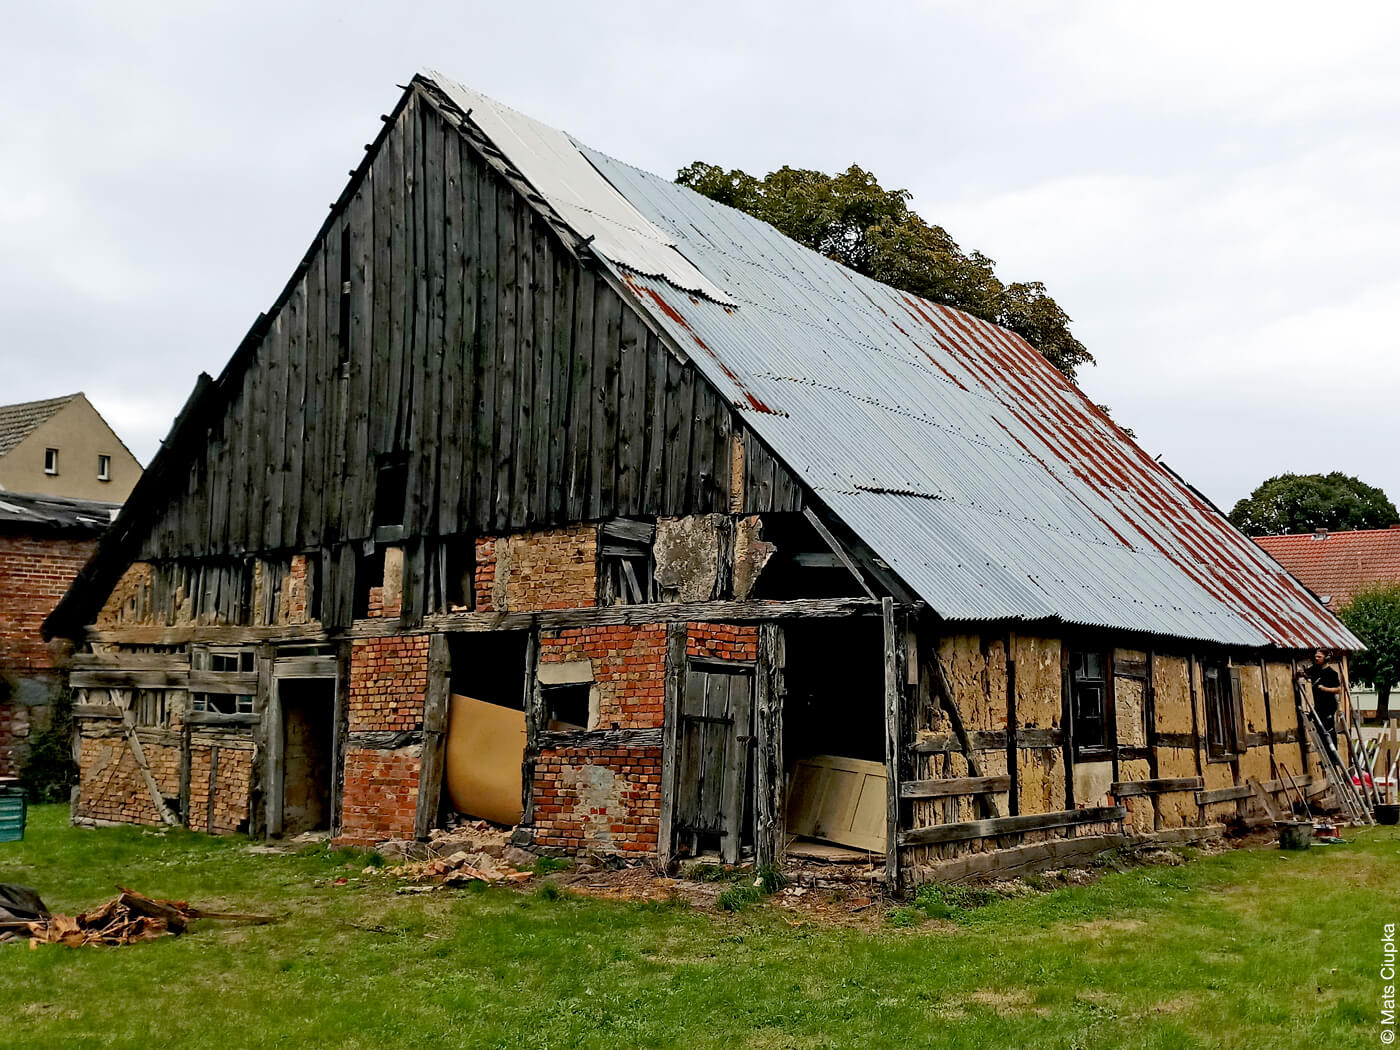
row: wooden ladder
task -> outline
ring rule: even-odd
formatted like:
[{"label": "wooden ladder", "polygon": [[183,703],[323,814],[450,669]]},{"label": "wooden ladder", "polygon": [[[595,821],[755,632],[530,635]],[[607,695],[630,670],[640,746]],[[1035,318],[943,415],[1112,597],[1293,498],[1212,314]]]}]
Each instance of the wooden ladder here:
[{"label": "wooden ladder", "polygon": [[1304,722],[1310,745],[1320,757],[1324,773],[1349,821],[1354,824],[1375,824],[1374,816],[1353,782],[1351,771],[1344,766],[1329,735],[1324,732],[1317,714],[1307,701],[1301,682],[1295,682],[1301,709],[1305,714]]}]

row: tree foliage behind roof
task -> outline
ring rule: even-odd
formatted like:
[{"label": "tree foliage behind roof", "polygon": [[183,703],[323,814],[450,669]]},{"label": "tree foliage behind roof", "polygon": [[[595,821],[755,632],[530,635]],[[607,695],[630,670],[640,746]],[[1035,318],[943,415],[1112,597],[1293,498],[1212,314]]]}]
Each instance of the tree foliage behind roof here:
[{"label": "tree foliage behind roof", "polygon": [[1380,696],[1388,698],[1389,691],[1400,681],[1400,584],[1389,583],[1374,585],[1355,594],[1350,602],[1338,611],[1339,618],[1368,648],[1350,655],[1349,664],[1354,676],[1375,686]]},{"label": "tree foliage behind roof", "polygon": [[1331,531],[1386,528],[1400,522],[1400,514],[1384,492],[1353,477],[1335,471],[1328,474],[1283,474],[1264,481],[1247,497],[1237,502],[1229,515],[1231,522],[1249,536],[1263,536],[1311,532],[1321,528]]},{"label": "tree foliage behind roof", "polygon": [[697,161],[678,172],[677,183],[769,223],[790,238],[862,274],[886,284],[1001,325],[1021,335],[1072,381],[1079,366],[1094,363],[1091,353],[1070,333],[1070,319],[1039,282],[1004,283],[995,273],[993,261],[979,252],[965,253],[943,227],[930,224],[909,208],[909,191],[883,189],[873,175],[855,165],[836,175],[784,166],[762,178]]}]

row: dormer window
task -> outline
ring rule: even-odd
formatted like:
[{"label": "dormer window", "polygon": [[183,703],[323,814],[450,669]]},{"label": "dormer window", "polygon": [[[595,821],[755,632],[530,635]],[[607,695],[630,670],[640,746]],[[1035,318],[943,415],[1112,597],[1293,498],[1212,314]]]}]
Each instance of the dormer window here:
[{"label": "dormer window", "polygon": [[55,448],[46,448],[45,453],[45,465],[44,470],[47,475],[58,475],[58,458],[59,450]]},{"label": "dormer window", "polygon": [[110,455],[98,454],[97,479],[105,482],[111,480],[110,471],[111,459]]}]

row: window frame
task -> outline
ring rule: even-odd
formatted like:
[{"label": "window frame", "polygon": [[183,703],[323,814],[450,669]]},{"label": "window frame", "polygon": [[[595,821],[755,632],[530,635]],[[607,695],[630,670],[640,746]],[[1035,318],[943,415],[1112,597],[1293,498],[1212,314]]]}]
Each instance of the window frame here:
[{"label": "window frame", "polygon": [[59,473],[59,448],[46,447],[45,451],[44,474],[51,476],[57,476]]},{"label": "window frame", "polygon": [[597,603],[601,606],[650,604],[661,600],[660,587],[656,579],[654,549],[655,523],[626,519],[617,519],[600,524],[598,538],[597,583]]},{"label": "window frame", "polygon": [[[1065,682],[1074,761],[1111,761],[1116,752],[1115,698],[1113,684],[1112,652],[1108,649],[1082,645],[1068,649]],[[1081,731],[1080,686],[1086,689],[1097,688],[1100,696],[1100,707],[1098,721],[1100,725],[1099,739],[1091,744],[1084,744]],[[1078,674],[1077,659],[1091,655],[1099,658],[1099,675]]]},{"label": "window frame", "polygon": [[106,454],[98,453],[98,459],[97,480],[104,482],[111,482],[111,458],[110,454]]},{"label": "window frame", "polygon": [[1245,734],[1240,683],[1240,669],[1223,660],[1208,660],[1201,663],[1202,704],[1204,710],[1206,758],[1210,762],[1232,762],[1245,752]]}]

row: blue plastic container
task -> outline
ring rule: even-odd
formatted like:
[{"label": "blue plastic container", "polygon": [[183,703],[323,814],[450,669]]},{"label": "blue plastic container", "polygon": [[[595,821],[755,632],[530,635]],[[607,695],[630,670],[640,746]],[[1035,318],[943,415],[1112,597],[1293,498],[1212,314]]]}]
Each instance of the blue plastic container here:
[{"label": "blue plastic container", "polygon": [[23,840],[26,823],[27,803],[23,790],[16,787],[0,786],[0,842]]}]

